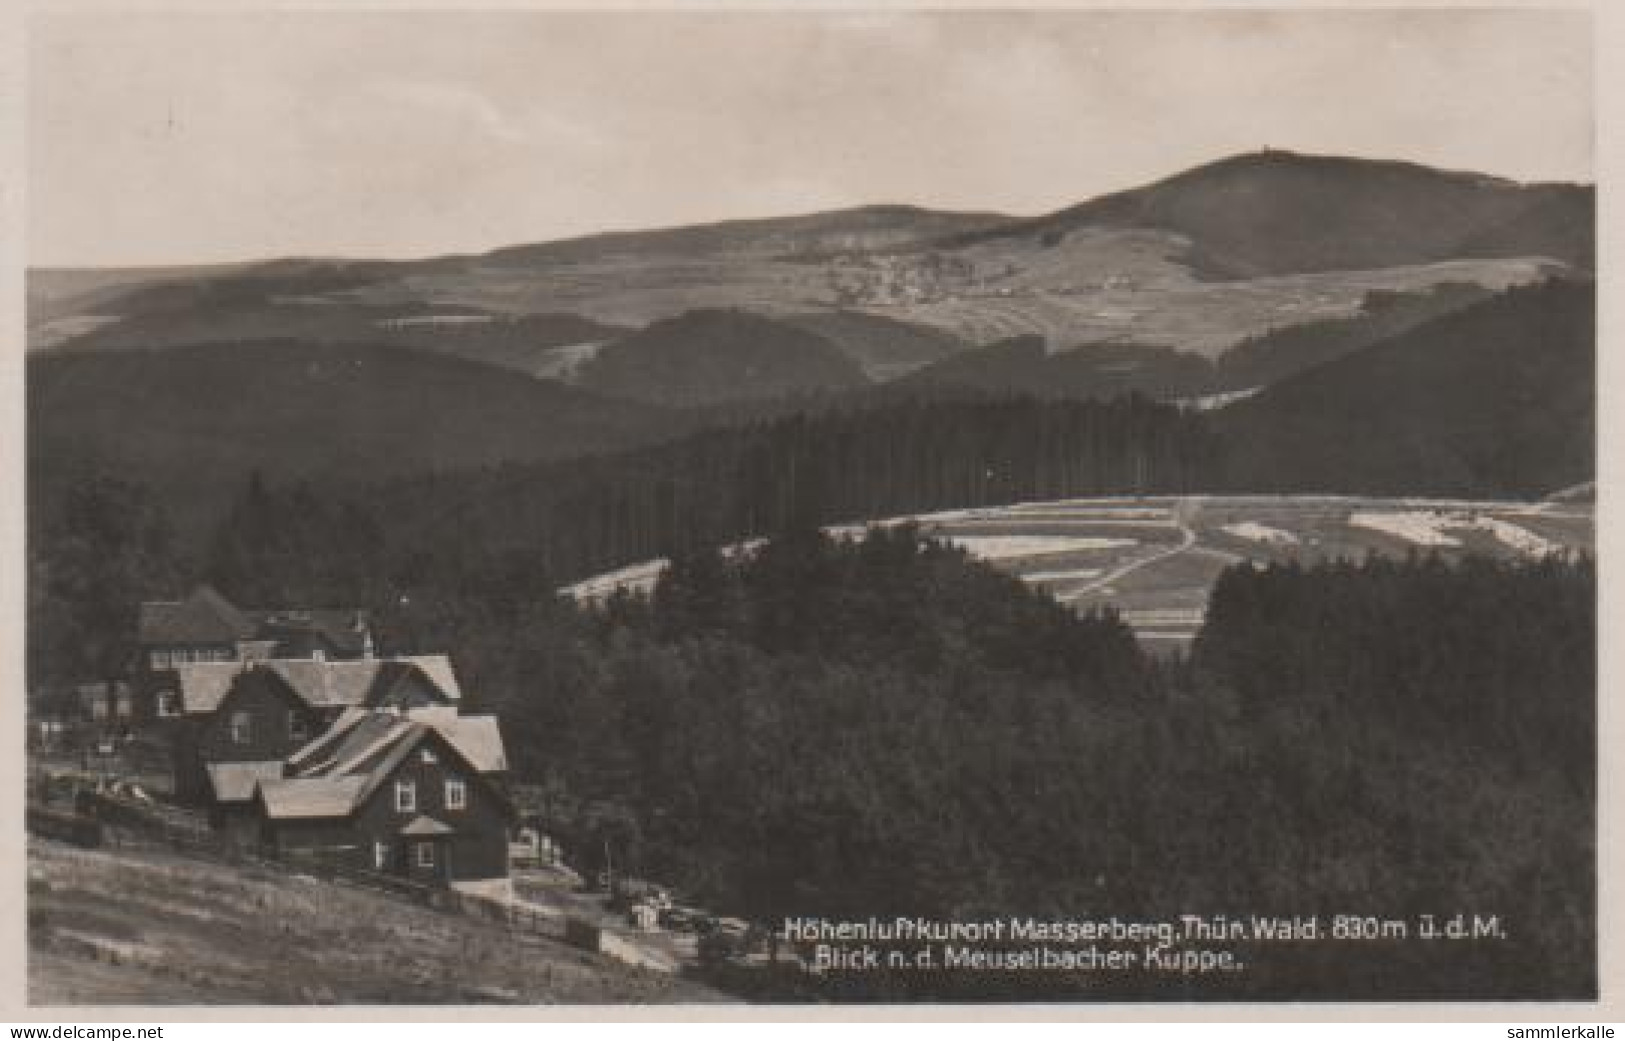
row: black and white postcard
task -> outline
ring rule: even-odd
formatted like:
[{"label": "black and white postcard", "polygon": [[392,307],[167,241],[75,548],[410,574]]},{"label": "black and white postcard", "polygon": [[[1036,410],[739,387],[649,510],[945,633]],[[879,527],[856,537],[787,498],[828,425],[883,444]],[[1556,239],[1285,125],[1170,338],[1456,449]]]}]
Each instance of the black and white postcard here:
[{"label": "black and white postcard", "polygon": [[165,7],[58,4],[19,20],[23,137],[17,379],[23,420],[15,723],[25,747],[13,846],[26,862],[26,962],[14,982],[26,1007],[605,1006],[982,1006],[1083,1014],[1132,1005],[1517,1006],[1599,1002],[1598,465],[1598,110],[1590,7],[792,8]]}]

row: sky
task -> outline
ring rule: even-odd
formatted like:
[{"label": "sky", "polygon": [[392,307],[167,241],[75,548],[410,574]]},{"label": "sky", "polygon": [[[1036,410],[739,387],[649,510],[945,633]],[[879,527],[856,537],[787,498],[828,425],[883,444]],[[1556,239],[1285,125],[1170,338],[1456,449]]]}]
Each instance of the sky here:
[{"label": "sky", "polygon": [[1260,147],[1401,159],[1525,180],[1593,180],[1592,31],[1587,13],[1521,10],[903,12],[688,11],[506,12],[51,13],[32,18],[28,39],[27,162],[28,257],[35,267],[205,263],[282,256],[415,257],[468,252],[603,231],[798,213],[882,202],[1031,215],[1157,179],[1200,163]]}]

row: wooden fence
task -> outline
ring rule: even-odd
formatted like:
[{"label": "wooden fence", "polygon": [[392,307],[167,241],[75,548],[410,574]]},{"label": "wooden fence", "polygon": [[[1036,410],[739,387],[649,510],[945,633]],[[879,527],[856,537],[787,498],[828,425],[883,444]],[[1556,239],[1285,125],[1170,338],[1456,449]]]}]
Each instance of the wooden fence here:
[{"label": "wooden fence", "polygon": [[99,821],[40,805],[29,805],[26,810],[26,827],[29,833],[87,848],[96,848],[103,845],[104,829]]}]

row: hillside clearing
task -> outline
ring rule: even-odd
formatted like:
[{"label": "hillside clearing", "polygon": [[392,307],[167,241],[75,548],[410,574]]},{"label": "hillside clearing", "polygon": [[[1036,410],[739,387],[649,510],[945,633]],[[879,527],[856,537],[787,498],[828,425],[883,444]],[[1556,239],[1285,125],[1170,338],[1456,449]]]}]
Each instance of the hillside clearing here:
[{"label": "hillside clearing", "polygon": [[519,936],[495,924],[431,910],[372,893],[292,874],[225,866],[158,851],[91,851],[31,838],[28,848],[29,1003],[36,1005],[93,1004],[324,1004],[617,1003],[717,1001],[723,997],[690,981],[640,970],[548,940]]},{"label": "hillside clearing", "polygon": [[[1594,521],[1588,506],[1567,503],[1359,497],[1332,495],[1241,495],[1081,499],[950,510],[874,521],[872,525],[918,524],[922,533],[959,547],[1036,586],[1078,611],[1113,607],[1148,646],[1167,649],[1188,644],[1201,626],[1210,588],[1225,567],[1245,558],[1260,563],[1293,559],[1308,563],[1332,559],[1360,560],[1372,553],[1394,559],[1414,550],[1536,558],[1567,549],[1590,552],[1594,544]],[[602,601],[618,587],[649,592],[666,562],[654,560],[601,575],[563,590],[579,599]],[[826,529],[834,537],[857,537],[865,525],[849,524]]]}]

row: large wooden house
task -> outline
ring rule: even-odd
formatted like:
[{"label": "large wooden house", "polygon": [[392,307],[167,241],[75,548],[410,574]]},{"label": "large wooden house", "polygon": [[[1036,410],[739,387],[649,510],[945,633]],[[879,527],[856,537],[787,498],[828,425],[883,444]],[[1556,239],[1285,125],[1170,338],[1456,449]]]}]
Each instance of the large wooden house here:
[{"label": "large wooden house", "polygon": [[206,805],[223,815],[248,807],[255,779],[280,776],[284,760],[333,725],[347,709],[406,709],[458,705],[463,697],[449,660],[443,655],[349,660],[287,659],[187,663],[171,666],[174,699],[163,702],[169,724],[175,795],[178,800]]},{"label": "large wooden house", "polygon": [[367,612],[357,609],[240,609],[209,586],[200,586],[182,601],[145,601],[140,607],[138,622],[139,661],[134,672],[137,698],[131,712],[137,724],[178,714],[177,670],[191,665],[241,663],[270,659],[351,660],[372,658],[375,649]]},{"label": "large wooden house", "polygon": [[349,710],[323,734],[288,758],[281,778],[261,778],[254,783],[253,818],[259,840],[281,854],[318,856],[363,869],[391,873],[425,883],[475,887],[502,882],[508,876],[508,836],[516,813],[501,784],[508,766],[497,721],[493,716],[459,716],[454,708],[424,708],[408,710]]}]

